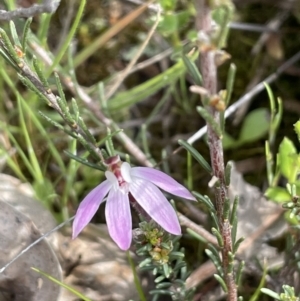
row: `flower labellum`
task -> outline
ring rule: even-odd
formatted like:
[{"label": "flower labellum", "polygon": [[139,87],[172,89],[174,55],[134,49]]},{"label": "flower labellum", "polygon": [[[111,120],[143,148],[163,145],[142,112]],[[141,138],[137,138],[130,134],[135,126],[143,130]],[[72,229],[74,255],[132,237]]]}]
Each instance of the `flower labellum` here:
[{"label": "flower labellum", "polygon": [[77,236],[90,221],[107,195],[105,213],[109,233],[111,237],[122,250],[127,250],[130,246],[132,238],[132,224],[129,197],[132,197],[155,222],[168,232],[175,235],[181,235],[181,228],[176,213],[174,209],[164,195],[158,188],[177,196],[191,200],[196,200],[194,196],[183,186],[166,174],[156,169],[145,167],[132,167],[126,162],[122,162],[117,155],[106,160],[107,170],[105,173],[106,179],[89,193],[80,204],[75,216],[73,227],[73,240]]}]

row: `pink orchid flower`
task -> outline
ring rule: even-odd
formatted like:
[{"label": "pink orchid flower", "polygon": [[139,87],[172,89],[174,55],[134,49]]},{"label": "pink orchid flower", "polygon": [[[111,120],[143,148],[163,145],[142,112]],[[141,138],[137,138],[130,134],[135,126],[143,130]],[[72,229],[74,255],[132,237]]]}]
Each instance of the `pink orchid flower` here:
[{"label": "pink orchid flower", "polygon": [[183,186],[166,174],[156,169],[145,167],[132,167],[126,162],[122,162],[117,155],[106,160],[108,170],[104,173],[107,179],[91,191],[84,199],[81,203],[76,213],[73,225],[73,240],[77,236],[90,221],[98,209],[101,203],[105,201],[105,196],[108,194],[106,201],[105,215],[109,233],[111,237],[123,251],[130,248],[132,237],[132,221],[130,207],[130,196],[134,199],[155,222],[168,232],[175,235],[181,235],[181,229],[176,212],[164,195],[157,187],[157,186],[167,192],[180,197],[191,200],[196,200],[194,196]]}]

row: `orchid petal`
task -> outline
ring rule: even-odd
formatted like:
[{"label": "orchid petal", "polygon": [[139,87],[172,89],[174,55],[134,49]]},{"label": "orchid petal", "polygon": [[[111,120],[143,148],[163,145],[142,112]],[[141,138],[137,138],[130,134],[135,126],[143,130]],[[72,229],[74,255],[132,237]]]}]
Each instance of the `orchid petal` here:
[{"label": "orchid petal", "polygon": [[131,175],[130,176],[131,168],[131,167],[129,163],[128,162],[124,162],[121,166],[121,173],[124,180],[128,183],[132,182]]},{"label": "orchid petal", "polygon": [[196,200],[196,199],[184,186],[180,184],[171,177],[168,175],[160,171],[153,168],[145,167],[135,167],[131,169],[131,175],[151,182],[160,188],[174,195],[187,199],[192,200]]},{"label": "orchid petal", "polygon": [[177,235],[181,235],[181,229],[176,213],[174,209],[160,190],[154,185],[150,182],[138,178],[134,178],[133,182],[130,184],[129,189],[130,192],[135,199],[142,207],[153,220],[168,232]]},{"label": "orchid petal", "polygon": [[122,250],[128,250],[131,244],[132,236],[132,225],[131,214],[128,195],[127,193],[123,193],[120,189],[116,190],[111,190],[108,196],[105,211],[106,221],[108,228],[109,233],[111,237],[117,244]]},{"label": "orchid petal", "polygon": [[80,204],[77,210],[73,224],[73,232],[72,239],[76,238],[83,229],[90,221],[98,209],[100,205],[104,200],[104,198],[107,194],[110,189],[111,189],[112,185],[108,180],[106,180],[92,190],[84,199]]}]

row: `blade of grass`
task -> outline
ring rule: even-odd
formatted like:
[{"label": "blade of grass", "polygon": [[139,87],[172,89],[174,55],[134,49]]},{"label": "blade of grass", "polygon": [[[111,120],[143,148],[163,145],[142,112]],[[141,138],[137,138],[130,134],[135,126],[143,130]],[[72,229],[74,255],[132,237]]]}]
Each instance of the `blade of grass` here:
[{"label": "blade of grass", "polygon": [[[14,160],[11,156],[11,154],[5,148],[0,145],[0,156],[1,158],[2,154],[5,156],[4,159],[7,163],[7,164],[21,181],[27,182],[27,180],[25,176],[22,172],[20,166]],[[2,158],[1,159],[2,161]]]},{"label": "blade of grass", "polygon": [[77,67],[85,61],[114,36],[124,29],[124,28],[143,13],[153,1],[154,0],[152,0],[148,2],[139,7],[127,15],[118,22],[112,27],[109,29],[103,34],[96,38],[94,42],[84,49],[75,57],[74,61],[74,65],[75,69]]},{"label": "blade of grass", "polygon": [[[44,181],[44,176],[40,167],[39,162],[35,153],[31,140],[28,130],[27,124],[25,122],[24,114],[22,104],[21,106],[21,101],[20,99],[21,97],[18,93],[17,98],[19,113],[20,127],[25,139],[28,155],[32,168],[33,172],[32,176],[34,177],[36,182],[41,183],[45,182]],[[28,119],[27,122],[28,124]]]},{"label": "blade of grass", "polygon": [[174,82],[182,75],[187,71],[181,59],[179,62],[165,71],[151,79],[127,91],[118,93],[117,95],[108,101],[108,108],[111,112],[125,108],[133,105],[141,101],[155,93],[162,88],[169,85]]},{"label": "blade of grass", "polygon": [[143,291],[141,283],[138,277],[134,263],[130,254],[130,252],[126,251],[127,255],[128,261],[132,270],[133,273],[135,286],[139,296],[140,300],[141,301],[146,301],[146,298]]},{"label": "blade of grass", "polygon": [[48,274],[44,272],[39,269],[32,267],[31,268],[31,269],[40,274],[44,276],[50,280],[51,281],[57,284],[71,292],[78,297],[85,301],[92,301],[92,300],[88,298],[79,292],[77,291],[73,288],[71,286],[67,285],[60,281]]},{"label": "blade of grass", "polygon": [[10,131],[9,129],[4,127],[2,122],[0,122],[1,127],[4,128],[5,131],[12,143],[16,149],[16,151],[21,158],[29,173],[34,177],[34,170],[31,164],[23,150],[18,143],[13,135]]},{"label": "blade of grass", "polygon": [[[69,200],[70,191],[71,191],[74,184],[77,172],[78,169],[80,165],[77,161],[73,160],[70,160],[65,176],[66,181],[64,187],[64,189],[61,200],[62,206],[62,211],[63,219],[65,220],[69,218],[69,214],[67,206],[68,198]],[[75,155],[76,155],[77,141],[76,139],[73,139],[70,144],[70,152]]]},{"label": "blade of grass", "polygon": [[40,17],[40,23],[39,29],[37,35],[39,42],[43,47],[47,48],[47,40],[49,29],[50,23],[52,16],[52,14],[41,14]]},{"label": "blade of grass", "polygon": [[[49,134],[43,126],[42,124],[31,109],[30,107],[25,100],[21,97],[20,99],[23,107],[25,111],[30,117],[32,121],[36,127],[40,132],[42,136],[46,141],[50,151],[53,157],[56,161],[61,170],[62,173],[65,173],[65,166],[60,154],[54,144],[52,139],[50,139]],[[5,68],[0,68],[0,73],[5,82],[12,90],[16,96],[18,95],[18,91],[17,91],[16,87],[11,78],[7,73]]]},{"label": "blade of grass", "polygon": [[61,154],[57,149],[54,144],[52,139],[49,136],[49,134],[40,121],[36,116],[29,106],[23,98],[22,100],[22,104],[27,113],[30,117],[32,121],[35,126],[39,131],[44,139],[45,139],[50,152],[58,165],[62,173],[65,173],[66,169],[65,165],[61,157]]},{"label": "blade of grass", "polygon": [[82,0],[81,2],[80,0],[80,5],[79,7],[74,21],[72,27],[71,27],[67,36],[64,43],[59,51],[55,57],[53,62],[52,64],[47,71],[46,75],[47,77],[52,73],[55,68],[59,63],[64,55],[70,44],[73,38],[78,27],[83,14],[86,3],[86,0]]}]

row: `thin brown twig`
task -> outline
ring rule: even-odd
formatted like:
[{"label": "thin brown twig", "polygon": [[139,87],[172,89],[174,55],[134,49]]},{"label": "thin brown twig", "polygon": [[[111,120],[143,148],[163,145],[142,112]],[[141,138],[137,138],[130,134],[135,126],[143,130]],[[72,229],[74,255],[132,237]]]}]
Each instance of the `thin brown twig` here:
[{"label": "thin brown twig", "polygon": [[[169,48],[156,55],[137,64],[130,69],[128,74],[125,76],[127,76],[135,72],[143,69],[155,63],[160,61],[166,57],[172,54],[173,50],[172,48]],[[112,81],[120,77],[124,77],[125,70],[123,70],[112,76],[111,82]]]},{"label": "thin brown twig", "polygon": [[128,65],[122,73],[122,77],[121,75],[106,94],[106,100],[108,100],[117,90],[121,84],[129,74],[131,70],[145,49],[154,33],[159,23],[160,19],[161,12],[159,9],[156,16],[156,20],[149,32],[144,42],[143,42],[141,46]]},{"label": "thin brown twig", "polygon": [[192,230],[204,238],[207,242],[217,246],[218,244],[216,237],[212,235],[212,234],[202,227],[196,224],[192,221],[182,214],[178,212],[178,217],[181,225],[191,229]]}]

